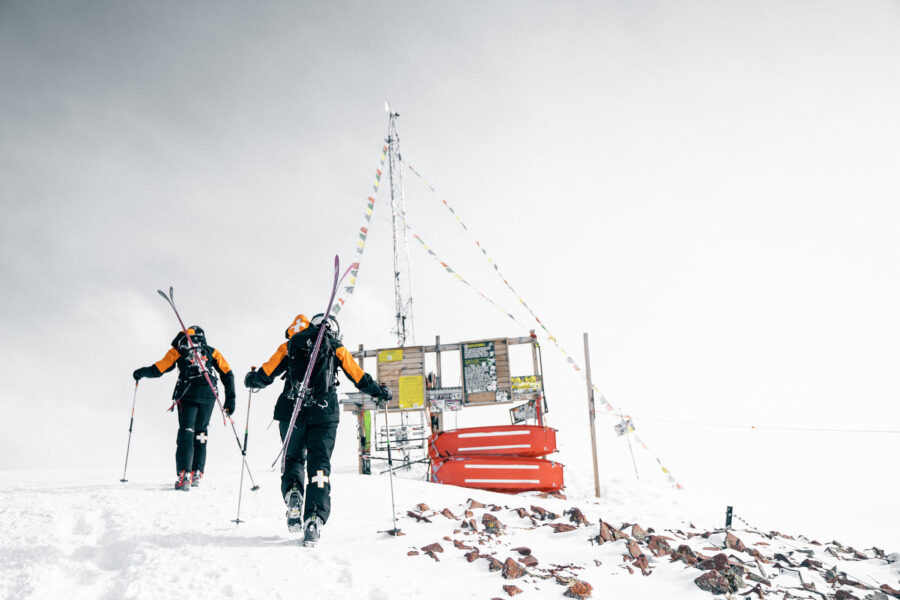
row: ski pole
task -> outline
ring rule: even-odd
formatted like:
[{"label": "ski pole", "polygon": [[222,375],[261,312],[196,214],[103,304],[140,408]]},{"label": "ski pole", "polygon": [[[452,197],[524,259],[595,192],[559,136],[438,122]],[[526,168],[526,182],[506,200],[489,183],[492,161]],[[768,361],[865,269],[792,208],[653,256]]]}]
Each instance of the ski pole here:
[{"label": "ski pole", "polygon": [[[250,408],[251,406],[252,394],[255,390],[251,388],[248,394],[248,407],[247,416],[245,424],[245,430],[244,441],[242,451],[242,457],[243,455],[239,492],[237,511],[237,517],[233,521],[238,526],[242,521],[239,517],[240,513],[243,483],[244,468],[246,465],[246,454],[248,439]],[[260,488],[258,485],[254,485],[251,489],[251,491],[255,491]],[[251,371],[255,371],[256,366],[251,366]]]},{"label": "ski pole", "polygon": [[388,460],[391,495],[393,525],[393,529],[386,531],[389,535],[398,536],[401,530],[397,528],[393,481],[393,469],[390,444],[390,431],[388,419],[388,404],[385,402],[385,423],[387,434],[387,444]]},{"label": "ski pole", "polygon": [[130,452],[130,445],[132,434],[137,391],[138,385],[138,381],[135,381],[134,393],[129,428],[129,432],[127,448],[126,452],[125,465],[123,472],[123,476],[120,480],[123,484],[127,481],[126,477],[128,460]]}]

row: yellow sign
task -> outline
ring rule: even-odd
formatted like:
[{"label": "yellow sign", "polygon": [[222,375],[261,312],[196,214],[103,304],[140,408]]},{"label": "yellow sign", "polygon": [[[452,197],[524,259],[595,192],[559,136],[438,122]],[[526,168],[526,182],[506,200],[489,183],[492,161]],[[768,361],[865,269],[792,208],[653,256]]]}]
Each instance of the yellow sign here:
[{"label": "yellow sign", "polygon": [[392,349],[390,350],[383,350],[379,351],[378,356],[378,363],[401,361],[403,358],[403,349]]},{"label": "yellow sign", "polygon": [[511,386],[514,391],[541,391],[542,387],[541,379],[537,376],[513,376],[511,379]]},{"label": "yellow sign", "polygon": [[420,375],[415,376],[401,376],[399,379],[399,406],[401,409],[424,408],[424,377]]}]

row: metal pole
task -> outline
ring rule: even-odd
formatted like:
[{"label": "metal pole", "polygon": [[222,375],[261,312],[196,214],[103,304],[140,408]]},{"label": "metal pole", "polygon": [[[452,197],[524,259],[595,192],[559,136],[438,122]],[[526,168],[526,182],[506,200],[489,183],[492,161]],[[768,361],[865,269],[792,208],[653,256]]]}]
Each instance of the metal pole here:
[{"label": "metal pole", "polygon": [[127,467],[130,451],[130,444],[132,435],[134,415],[135,410],[137,387],[138,389],[138,381],[135,381],[135,386],[133,399],[133,403],[131,413],[131,417],[129,427],[129,434],[126,453],[125,465],[123,473],[123,477],[119,480],[123,483],[127,482],[126,475],[127,471]]},{"label": "metal pole", "polygon": [[393,485],[393,468],[390,444],[390,430],[388,418],[388,405],[386,402],[385,407],[385,424],[387,435],[387,444],[388,460],[391,495],[393,526],[392,530],[387,531],[390,535],[397,536],[401,530],[397,528],[394,492]]},{"label": "metal pole", "polygon": [[589,416],[589,424],[590,428],[595,489],[595,493],[596,497],[600,497],[598,466],[595,426],[595,406],[594,393],[591,375],[591,365],[589,353],[588,335],[585,331],[583,335],[586,370],[587,390],[588,394]]},{"label": "metal pole", "polygon": [[[246,453],[248,442],[249,422],[252,394],[256,391],[252,388],[248,390],[248,409],[245,424],[245,431],[244,440],[242,448],[242,466],[239,489],[239,494],[236,519],[233,520],[237,527],[243,521],[239,518],[241,505],[243,482],[243,478],[245,466],[249,474],[249,468],[246,463]],[[260,487],[253,482],[253,486],[250,491],[256,491]],[[251,371],[255,371],[256,366],[251,366]],[[252,474],[251,479],[252,482]]]}]

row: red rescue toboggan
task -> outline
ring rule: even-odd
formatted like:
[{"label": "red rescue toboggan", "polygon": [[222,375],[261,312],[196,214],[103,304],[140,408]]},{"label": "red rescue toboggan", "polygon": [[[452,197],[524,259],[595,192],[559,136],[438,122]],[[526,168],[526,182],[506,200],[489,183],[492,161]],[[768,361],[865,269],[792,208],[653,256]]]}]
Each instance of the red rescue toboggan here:
[{"label": "red rescue toboggan", "polygon": [[548,427],[528,425],[504,425],[467,428],[438,432],[430,436],[428,442],[429,457],[431,461],[430,480],[437,483],[505,492],[538,491],[557,491],[563,487],[563,464],[540,458],[556,451],[556,430]]}]

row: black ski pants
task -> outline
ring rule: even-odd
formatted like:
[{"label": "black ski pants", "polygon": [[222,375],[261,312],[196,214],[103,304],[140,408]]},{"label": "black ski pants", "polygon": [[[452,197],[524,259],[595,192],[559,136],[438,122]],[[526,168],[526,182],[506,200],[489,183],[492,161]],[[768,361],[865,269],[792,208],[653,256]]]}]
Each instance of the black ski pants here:
[{"label": "black ski pants", "polygon": [[[305,498],[303,520],[318,515],[326,523],[330,513],[330,462],[335,443],[338,423],[305,423],[297,422],[291,435],[290,444],[287,450],[282,475],[282,497],[295,483]],[[279,421],[279,426],[282,442],[285,438],[290,423],[286,421]],[[308,485],[304,487],[304,465],[308,479]]]},{"label": "black ski pants", "polygon": [[191,471],[204,471],[206,456],[208,427],[214,404],[198,404],[183,400],[178,405],[179,426],[176,443],[176,470],[179,474],[182,470]]}]

